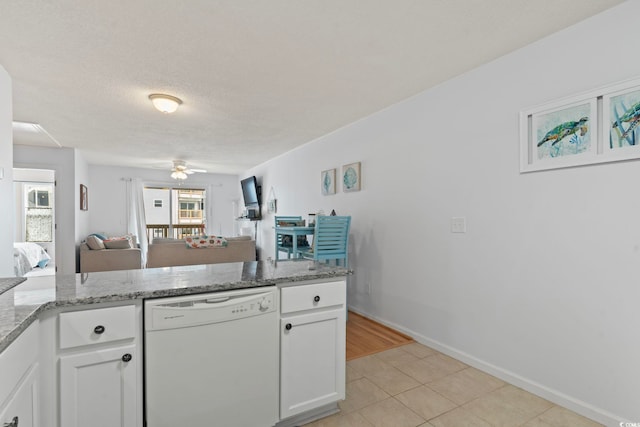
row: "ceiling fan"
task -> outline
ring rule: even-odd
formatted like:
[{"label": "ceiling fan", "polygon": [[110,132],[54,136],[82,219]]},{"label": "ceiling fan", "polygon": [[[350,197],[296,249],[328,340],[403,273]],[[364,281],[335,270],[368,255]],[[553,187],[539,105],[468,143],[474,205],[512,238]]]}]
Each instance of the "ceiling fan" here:
[{"label": "ceiling fan", "polygon": [[173,179],[180,180],[184,180],[190,175],[194,173],[206,173],[207,171],[203,169],[196,169],[188,167],[184,160],[173,160],[173,166],[171,170],[172,171],[171,176]]}]

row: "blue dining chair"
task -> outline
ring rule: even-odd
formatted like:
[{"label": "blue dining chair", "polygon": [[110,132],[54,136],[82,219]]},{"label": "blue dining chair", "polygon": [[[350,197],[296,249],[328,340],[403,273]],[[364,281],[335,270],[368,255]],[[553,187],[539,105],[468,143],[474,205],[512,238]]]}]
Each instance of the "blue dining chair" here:
[{"label": "blue dining chair", "polygon": [[301,216],[275,216],[275,223],[276,245],[276,252],[287,252],[287,259],[290,259],[293,251],[293,246],[283,246],[283,235],[277,233],[277,229],[281,223],[287,222],[296,223],[303,220]]},{"label": "blue dining chair", "polygon": [[302,258],[311,259],[317,262],[322,261],[328,262],[332,260],[336,260],[336,265],[340,265],[340,261],[343,260],[344,267],[348,269],[348,240],[351,218],[350,216],[317,216],[316,221],[312,246],[309,250],[300,251]]}]

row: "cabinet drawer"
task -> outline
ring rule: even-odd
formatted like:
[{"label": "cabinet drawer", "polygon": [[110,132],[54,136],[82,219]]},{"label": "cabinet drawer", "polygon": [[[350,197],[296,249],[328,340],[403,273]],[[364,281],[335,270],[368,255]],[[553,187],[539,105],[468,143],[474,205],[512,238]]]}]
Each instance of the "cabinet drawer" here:
[{"label": "cabinet drawer", "polygon": [[136,337],[135,306],[129,305],[130,306],[115,307],[62,313],[59,315],[60,337],[60,349],[108,342]]},{"label": "cabinet drawer", "polygon": [[346,300],[346,283],[343,281],[332,282],[286,287],[281,289],[281,313],[287,313],[333,306],[345,305]]}]

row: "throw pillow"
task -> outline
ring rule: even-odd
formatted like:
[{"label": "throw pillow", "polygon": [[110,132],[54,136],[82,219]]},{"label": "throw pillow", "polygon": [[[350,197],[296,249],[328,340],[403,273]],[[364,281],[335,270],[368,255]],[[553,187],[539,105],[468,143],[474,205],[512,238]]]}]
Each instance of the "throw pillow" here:
[{"label": "throw pillow", "polygon": [[99,238],[101,240],[105,240],[109,238],[104,235],[97,233],[92,233],[91,236],[95,236]]},{"label": "throw pillow", "polygon": [[221,247],[226,247],[228,244],[227,240],[223,237],[219,236],[213,236],[204,235],[200,236],[185,237],[185,241],[187,248],[198,248]]},{"label": "throw pillow", "polygon": [[129,233],[123,237],[128,237],[130,240],[132,249],[137,247],[137,236],[134,234]]},{"label": "throw pillow", "polygon": [[115,238],[110,238],[103,241],[104,245],[106,249],[128,249],[132,248],[131,242],[130,238],[124,237],[113,237]]},{"label": "throw pillow", "polygon": [[86,243],[88,247],[92,250],[98,250],[105,249],[105,246],[102,239],[101,239],[95,235],[89,235],[86,240]]}]

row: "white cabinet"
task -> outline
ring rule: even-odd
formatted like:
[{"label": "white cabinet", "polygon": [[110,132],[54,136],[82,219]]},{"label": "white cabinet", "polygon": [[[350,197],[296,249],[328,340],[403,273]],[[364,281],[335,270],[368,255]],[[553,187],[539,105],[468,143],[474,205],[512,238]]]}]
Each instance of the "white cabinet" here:
[{"label": "white cabinet", "polygon": [[136,407],[137,397],[136,376],[138,356],[134,345],[125,346],[92,351],[70,355],[60,356],[60,407],[61,425],[67,427],[80,427],[87,426],[102,427],[123,426],[132,427],[136,426]]},{"label": "white cabinet", "polygon": [[6,349],[0,355],[0,426],[15,427],[33,427],[38,426],[38,378],[39,370],[37,361],[38,347],[38,321],[31,325]]},{"label": "white cabinet", "polygon": [[60,425],[66,427],[138,427],[142,425],[141,397],[142,393],[141,383],[142,361],[139,346],[141,326],[141,314],[138,307],[131,305],[61,313],[59,317],[59,359]]},{"label": "white cabinet", "polygon": [[281,289],[281,371],[280,394],[280,418],[283,419],[333,403],[345,398],[345,383],[346,285],[344,281],[294,286]]},{"label": "white cabinet", "polygon": [[37,380],[38,374],[38,364],[32,366],[18,386],[10,399],[0,410],[0,425],[4,427],[38,427],[38,409],[37,405],[38,399],[38,384]]}]

